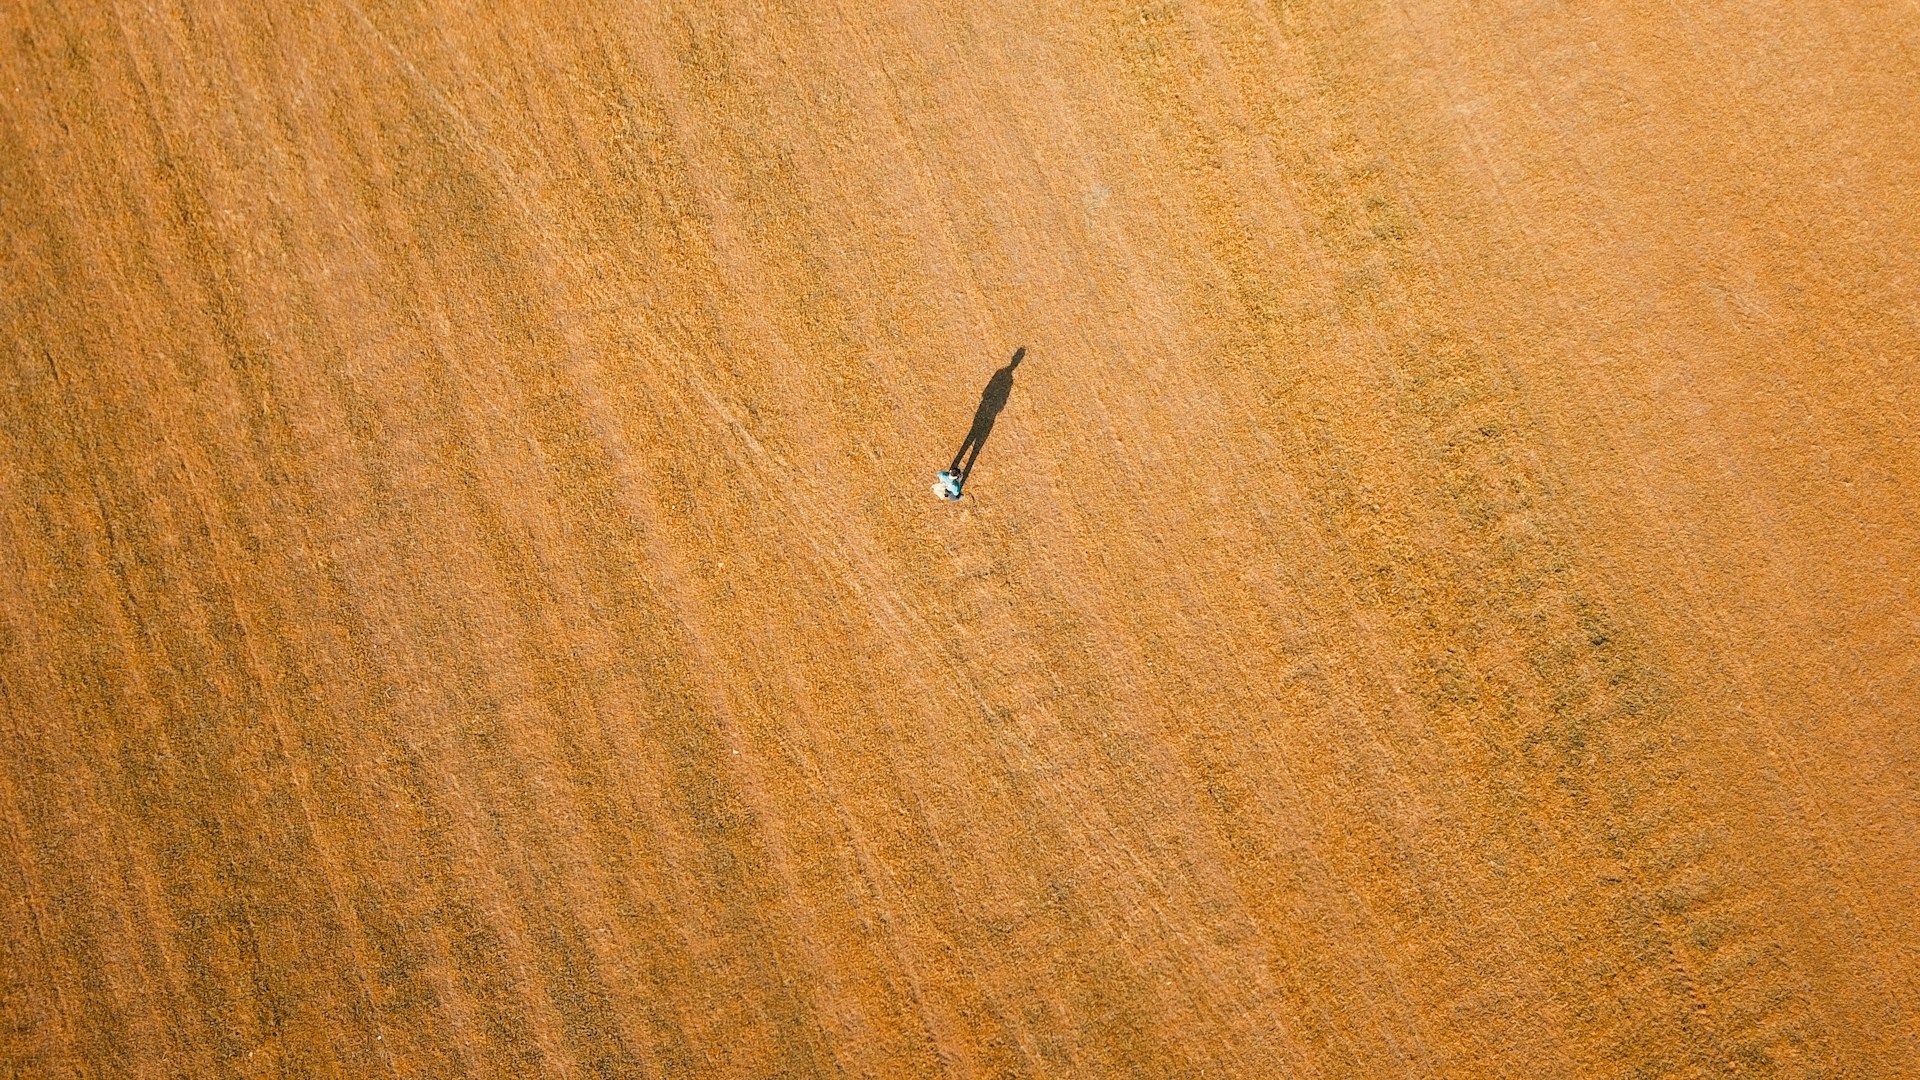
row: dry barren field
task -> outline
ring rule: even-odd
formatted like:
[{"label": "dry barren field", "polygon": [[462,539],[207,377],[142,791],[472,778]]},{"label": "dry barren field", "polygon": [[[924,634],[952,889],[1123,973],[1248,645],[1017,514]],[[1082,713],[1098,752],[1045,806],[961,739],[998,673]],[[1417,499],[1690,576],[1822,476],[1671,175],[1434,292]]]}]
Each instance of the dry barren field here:
[{"label": "dry barren field", "polygon": [[[0,1077],[1912,1077],[1920,1075],[1920,13],[1911,0],[1703,0],[1685,3],[1233,0],[516,0],[4,0],[0,32]],[[932,495],[992,373],[1026,352],[960,502]]]}]

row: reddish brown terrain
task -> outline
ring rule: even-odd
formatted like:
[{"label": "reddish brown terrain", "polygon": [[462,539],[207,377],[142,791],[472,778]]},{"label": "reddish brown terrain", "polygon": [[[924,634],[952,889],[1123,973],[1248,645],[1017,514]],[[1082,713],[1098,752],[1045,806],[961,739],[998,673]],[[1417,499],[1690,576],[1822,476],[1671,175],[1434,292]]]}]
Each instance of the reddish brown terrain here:
[{"label": "reddish brown terrain", "polygon": [[[1920,1065],[1920,8],[1881,0],[1576,5],[1382,0],[588,2],[9,0],[0,25],[0,1077],[1917,1077]],[[993,371],[1028,350],[962,501],[931,495]]]}]

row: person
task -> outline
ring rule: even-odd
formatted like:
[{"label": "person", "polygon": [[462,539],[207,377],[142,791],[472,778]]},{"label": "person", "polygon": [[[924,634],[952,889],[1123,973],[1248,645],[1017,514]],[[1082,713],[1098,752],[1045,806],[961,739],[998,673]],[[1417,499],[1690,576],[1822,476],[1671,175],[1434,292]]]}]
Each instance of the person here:
[{"label": "person", "polygon": [[960,482],[951,471],[942,471],[937,474],[937,479],[932,490],[942,499],[948,501],[955,501],[961,498],[962,492]]}]

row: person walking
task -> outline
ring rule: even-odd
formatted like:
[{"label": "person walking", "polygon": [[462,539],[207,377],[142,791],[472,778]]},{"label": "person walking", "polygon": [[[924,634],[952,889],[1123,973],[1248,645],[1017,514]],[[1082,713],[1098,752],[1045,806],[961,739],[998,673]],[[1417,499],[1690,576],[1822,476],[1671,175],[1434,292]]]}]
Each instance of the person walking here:
[{"label": "person walking", "polygon": [[934,490],[942,498],[950,501],[959,499],[978,456],[1000,413],[1007,404],[1013,384],[1014,372],[1024,357],[1025,348],[1016,350],[1008,364],[995,372],[984,389],[969,431],[948,469],[938,474]]}]

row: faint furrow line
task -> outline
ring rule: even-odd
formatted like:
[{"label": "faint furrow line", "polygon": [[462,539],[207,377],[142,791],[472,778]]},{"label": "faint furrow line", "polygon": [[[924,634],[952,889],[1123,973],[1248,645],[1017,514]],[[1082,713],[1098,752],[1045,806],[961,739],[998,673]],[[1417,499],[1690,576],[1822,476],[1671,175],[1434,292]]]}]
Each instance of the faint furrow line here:
[{"label": "faint furrow line", "polygon": [[[356,0],[348,0],[348,7],[401,68],[459,127],[465,137],[495,163],[505,185],[525,216],[538,227],[536,235],[551,231],[551,224],[532,206],[500,151],[484,140],[465,114],[401,52],[395,43],[366,13]],[[811,483],[794,471],[784,456],[767,449],[723,404],[691,366],[677,365],[686,379],[699,393],[709,410],[745,444],[755,457],[776,463],[784,472]],[[818,537],[829,530],[810,528],[802,530],[818,557],[845,572],[850,585],[865,598],[868,590],[860,580],[867,576],[845,550],[827,551]],[[932,632],[926,620],[887,589],[874,587],[889,623],[899,630],[902,615],[921,631]],[[947,658],[934,651],[933,655],[952,672],[987,716],[993,712],[975,685]],[[782,487],[781,492],[789,517],[800,516],[795,500]],[[671,350],[648,328],[642,327],[659,347],[659,356],[672,356]]]}]

